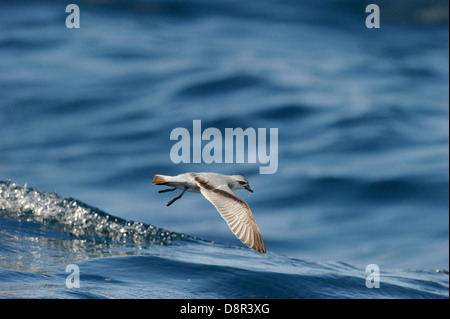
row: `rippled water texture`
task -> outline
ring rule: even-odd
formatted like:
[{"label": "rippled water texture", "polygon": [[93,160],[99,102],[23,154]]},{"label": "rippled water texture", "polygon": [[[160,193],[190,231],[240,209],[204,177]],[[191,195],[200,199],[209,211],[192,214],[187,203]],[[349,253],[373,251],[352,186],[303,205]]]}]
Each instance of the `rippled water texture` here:
[{"label": "rippled water texture", "polygon": [[[66,29],[65,3],[58,1],[18,1],[0,1],[0,281],[0,297],[129,298],[316,298],[448,298],[449,238],[449,72],[448,1],[380,1],[381,29],[366,29],[365,1],[286,1],[260,0],[257,4],[231,0],[146,1],[78,1],[81,13],[80,29]],[[180,126],[193,133],[193,120],[201,120],[202,131],[212,126],[224,134],[226,128],[278,128],[278,171],[274,174],[259,174],[260,163],[173,163],[170,158],[172,130]],[[213,206],[199,194],[188,193],[168,208],[166,204],[178,192],[159,194],[151,182],[155,174],[174,175],[191,171],[209,171],[246,176],[255,192],[235,191],[251,208],[260,229],[268,254],[253,252],[236,239]],[[70,291],[64,284],[68,263],[80,266],[82,288]],[[366,288],[366,265],[378,264],[382,275],[381,289]]]},{"label": "rippled water texture", "polygon": [[[0,292],[2,297],[59,298],[279,298],[441,298],[448,297],[448,270],[413,271],[383,270],[382,289],[366,288],[366,278],[369,273],[358,267],[341,262],[311,262],[270,253],[262,255],[240,247],[217,244],[188,236],[163,230],[150,225],[122,220],[73,199],[63,199],[56,194],[43,192],[9,182],[0,184],[0,212],[2,219],[0,246],[2,250],[0,257],[3,266],[0,272]],[[80,272],[80,288],[67,289],[65,279],[69,274],[65,267],[76,264]]]}]

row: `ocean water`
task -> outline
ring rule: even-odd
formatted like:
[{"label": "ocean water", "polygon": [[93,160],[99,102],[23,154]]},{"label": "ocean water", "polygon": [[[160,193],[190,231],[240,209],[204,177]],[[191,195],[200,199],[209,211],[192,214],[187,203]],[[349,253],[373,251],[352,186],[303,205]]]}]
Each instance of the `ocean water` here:
[{"label": "ocean water", "polygon": [[[65,23],[67,1],[0,1],[0,298],[449,298],[449,59],[448,1],[380,1],[380,29],[367,29],[365,8],[369,1],[260,1],[256,4],[239,1],[76,1],[80,9],[80,29],[67,29]],[[170,139],[171,131],[179,126],[193,132],[193,120],[201,120],[202,129],[251,128],[278,128],[278,166],[275,174],[260,174],[261,163],[174,163],[169,154],[176,141]],[[235,191],[252,208],[268,252],[260,255],[238,241],[212,205],[200,195],[188,193],[168,208],[166,204],[175,193],[159,194],[151,182],[155,174],[174,175],[192,170],[245,175],[255,192]],[[367,288],[367,265],[378,266],[380,288]],[[74,265],[79,271],[79,288],[65,285]]]}]

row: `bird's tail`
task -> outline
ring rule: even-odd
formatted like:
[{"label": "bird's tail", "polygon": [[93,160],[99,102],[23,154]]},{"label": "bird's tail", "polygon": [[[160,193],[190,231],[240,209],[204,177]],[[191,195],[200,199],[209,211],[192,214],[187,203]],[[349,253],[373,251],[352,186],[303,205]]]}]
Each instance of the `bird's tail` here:
[{"label": "bird's tail", "polygon": [[170,176],[160,175],[155,175],[153,181],[152,180],[152,185],[163,185],[169,182],[169,180]]}]

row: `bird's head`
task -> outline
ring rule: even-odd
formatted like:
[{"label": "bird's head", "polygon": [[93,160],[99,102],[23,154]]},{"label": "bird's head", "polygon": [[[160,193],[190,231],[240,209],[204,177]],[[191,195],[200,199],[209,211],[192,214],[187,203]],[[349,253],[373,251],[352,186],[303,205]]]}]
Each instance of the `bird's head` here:
[{"label": "bird's head", "polygon": [[233,181],[229,186],[231,190],[240,189],[246,189],[251,192],[253,193],[253,189],[249,186],[248,180],[244,177],[240,175],[232,175],[231,177]]}]

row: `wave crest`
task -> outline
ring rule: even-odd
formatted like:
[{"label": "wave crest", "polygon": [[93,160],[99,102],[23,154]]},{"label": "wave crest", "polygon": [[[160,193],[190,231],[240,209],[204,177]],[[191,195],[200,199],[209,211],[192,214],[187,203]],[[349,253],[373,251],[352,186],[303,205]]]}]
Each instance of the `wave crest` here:
[{"label": "wave crest", "polygon": [[78,237],[92,237],[96,239],[101,239],[135,244],[139,246],[150,244],[171,244],[176,238],[187,238],[187,235],[173,232],[155,226],[133,221],[129,221],[109,214],[99,209],[72,198],[62,198],[57,194],[36,190],[25,185],[17,184],[9,180],[5,182],[0,180],[0,217],[39,223],[53,227],[59,231]]}]

